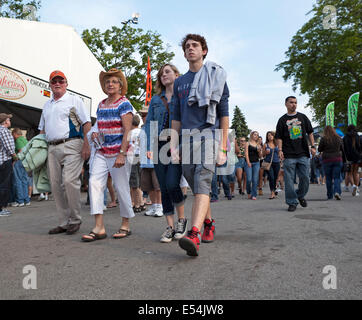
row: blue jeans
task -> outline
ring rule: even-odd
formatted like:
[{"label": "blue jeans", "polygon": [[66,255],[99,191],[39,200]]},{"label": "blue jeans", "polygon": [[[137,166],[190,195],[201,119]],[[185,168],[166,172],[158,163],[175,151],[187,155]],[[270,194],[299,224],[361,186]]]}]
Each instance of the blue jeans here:
[{"label": "blue jeans", "polygon": [[15,193],[15,201],[18,203],[29,203],[30,199],[28,195],[28,175],[21,161],[17,160],[19,161],[16,161],[13,167],[13,182]]},{"label": "blue jeans", "polygon": [[171,164],[165,165],[160,162],[154,165],[155,172],[160,186],[162,204],[163,208],[163,212],[166,216],[175,214],[174,207],[178,207],[184,205],[184,196],[180,187],[180,183],[182,172],[182,166],[179,164]]},{"label": "blue jeans", "polygon": [[276,180],[278,176],[280,169],[280,162],[272,162],[271,166],[269,171],[267,171],[269,179],[269,183],[270,191],[272,192],[276,190]]},{"label": "blue jeans", "polygon": [[216,173],[216,170],[215,170],[212,181],[211,190],[211,200],[218,200],[218,181]]},{"label": "blue jeans", "polygon": [[344,163],[340,162],[326,162],[328,163],[323,163],[324,173],[325,171],[326,179],[327,195],[328,199],[332,199],[334,194],[339,193],[337,194],[341,194],[341,169]]},{"label": "blue jeans", "polygon": [[253,196],[251,197],[256,197],[257,195],[257,189],[259,177],[260,164],[259,160],[258,162],[253,162],[251,163],[252,167],[250,168],[247,164],[245,165],[246,179],[247,180],[246,184],[247,194]]},{"label": "blue jeans", "polygon": [[[298,158],[288,158],[284,160],[284,170],[285,192],[285,200],[288,205],[298,205],[298,199],[303,199],[308,192],[309,188],[309,173],[310,163],[309,158],[305,157]],[[295,174],[297,174],[299,178],[299,184],[297,190],[294,189],[294,182]]]},{"label": "blue jeans", "polygon": [[227,166],[227,162],[219,167],[215,167],[215,171],[213,176],[211,188],[211,200],[218,200],[218,176],[220,180],[221,180],[224,192],[224,194],[227,198],[231,197],[230,184],[231,183],[235,182],[235,172],[231,174],[227,175],[217,175],[217,168],[226,168]]}]

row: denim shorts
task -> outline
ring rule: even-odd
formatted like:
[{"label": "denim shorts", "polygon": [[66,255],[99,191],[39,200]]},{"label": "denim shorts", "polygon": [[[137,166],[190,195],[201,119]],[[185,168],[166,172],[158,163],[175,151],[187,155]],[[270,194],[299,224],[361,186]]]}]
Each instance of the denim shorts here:
[{"label": "denim shorts", "polygon": [[235,163],[235,170],[239,168],[242,169],[244,169],[246,162],[245,158],[241,157],[243,158],[238,158],[238,162]]}]

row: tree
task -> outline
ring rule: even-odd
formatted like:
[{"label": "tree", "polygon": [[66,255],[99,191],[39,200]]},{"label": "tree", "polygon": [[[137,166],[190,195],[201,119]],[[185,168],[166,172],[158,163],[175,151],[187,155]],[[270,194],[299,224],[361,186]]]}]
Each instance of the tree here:
[{"label": "tree", "polygon": [[27,1],[29,2],[24,3],[24,0],[0,0],[0,17],[14,18],[19,19],[25,19],[39,21],[39,17],[36,16],[36,11],[40,9],[41,5],[41,2],[37,0]]},{"label": "tree", "polygon": [[[277,65],[275,71],[284,70],[283,80],[293,79],[293,91],[299,87],[302,94],[308,94],[310,98],[308,105],[314,112],[314,119],[324,126],[325,122],[325,108],[329,102],[335,101],[335,123],[347,123],[347,101],[350,95],[361,90],[362,63],[361,59],[362,45],[362,2],[358,0],[318,0],[311,11],[314,15],[296,34],[291,40],[291,44],[286,54],[287,60]],[[362,122],[362,110],[359,106],[358,124],[361,129]]]},{"label": "tree", "polygon": [[244,137],[248,137],[251,131],[248,127],[246,121],[244,114],[243,114],[238,106],[235,106],[234,111],[234,116],[233,116],[231,129],[234,129],[236,138]]},{"label": "tree", "polygon": [[110,29],[102,33],[99,29],[83,30],[82,37],[84,41],[103,67],[107,70],[114,67],[123,71],[127,79],[128,85],[128,92],[127,96],[137,110],[143,107],[146,90],[147,62],[148,55],[150,58],[152,74],[156,74],[162,65],[171,61],[174,56],[174,52],[169,52],[170,45],[165,46],[161,38],[160,34],[150,31],[145,32],[140,28],[134,28],[128,25],[126,25],[121,28],[114,26]]}]

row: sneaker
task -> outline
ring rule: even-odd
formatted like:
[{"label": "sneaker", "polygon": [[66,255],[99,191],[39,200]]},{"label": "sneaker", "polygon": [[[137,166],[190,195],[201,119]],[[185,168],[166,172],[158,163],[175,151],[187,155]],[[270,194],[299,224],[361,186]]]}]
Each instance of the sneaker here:
[{"label": "sneaker", "polygon": [[185,236],[186,232],[187,224],[187,219],[185,218],[181,219],[179,219],[177,223],[174,237],[177,241],[178,240]]},{"label": "sneaker", "polygon": [[357,187],[358,186],[353,186],[352,192],[352,196],[356,196],[357,192],[358,192]]},{"label": "sneaker", "polygon": [[45,200],[46,197],[45,196],[43,193],[41,193],[38,198],[38,202],[39,201]]},{"label": "sneaker", "polygon": [[192,256],[198,256],[199,247],[200,243],[200,234],[199,230],[195,227],[191,227],[193,228],[188,232],[187,236],[184,237],[179,240],[179,245],[182,249],[186,250],[187,255]]},{"label": "sneaker", "polygon": [[44,200],[47,201],[49,200],[49,197],[46,193],[45,198]]},{"label": "sneaker", "polygon": [[307,207],[307,201],[303,198],[301,198],[297,200],[299,201],[299,202],[302,207]]},{"label": "sneaker", "polygon": [[356,195],[357,197],[361,195],[360,194],[357,190]]},{"label": "sneaker", "polygon": [[215,231],[215,222],[214,218],[213,220],[206,219],[204,222],[204,230],[201,238],[203,243],[210,243],[214,241]]},{"label": "sneaker", "polygon": [[295,205],[289,205],[288,210],[290,212],[294,212],[296,210],[297,206]]},{"label": "sneaker", "polygon": [[25,203],[25,206],[30,206],[31,204],[30,200],[29,202]]},{"label": "sneaker", "polygon": [[15,202],[10,205],[13,207],[23,207],[24,205],[24,203],[19,203]]},{"label": "sneaker", "polygon": [[3,210],[0,210],[0,217],[10,216],[11,214],[11,212],[5,209],[1,209]]},{"label": "sneaker", "polygon": [[173,239],[175,235],[175,230],[170,226],[168,226],[165,231],[162,235],[160,241],[160,242],[165,243],[170,243]]},{"label": "sneaker", "polygon": [[345,192],[349,192],[350,191],[348,186],[344,186],[343,191]]},{"label": "sneaker", "polygon": [[337,193],[336,192],[334,196],[336,200],[341,200],[341,196]]},{"label": "sneaker", "polygon": [[144,215],[149,216],[154,216],[154,215],[156,208],[153,204],[144,214]]},{"label": "sneaker", "polygon": [[157,217],[161,217],[165,214],[163,214],[163,210],[162,206],[158,206],[155,208],[154,215],[152,216]]},{"label": "sneaker", "polygon": [[210,202],[213,203],[218,202],[218,199],[211,199]]},{"label": "sneaker", "polygon": [[258,193],[259,196],[262,196],[263,195],[263,191],[262,188],[259,188]]}]

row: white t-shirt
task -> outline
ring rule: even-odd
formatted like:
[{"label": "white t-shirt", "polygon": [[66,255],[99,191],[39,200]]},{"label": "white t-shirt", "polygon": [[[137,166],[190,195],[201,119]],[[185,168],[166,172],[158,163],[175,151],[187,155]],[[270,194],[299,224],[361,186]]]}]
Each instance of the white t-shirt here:
[{"label": "white t-shirt", "polygon": [[44,106],[38,128],[40,130],[44,130],[46,135],[46,140],[49,142],[78,136],[82,136],[82,129],[81,125],[91,121],[90,116],[86,111],[85,107],[81,99],[66,92],[59,100],[55,101],[52,97]]},{"label": "white t-shirt", "polygon": [[140,135],[141,129],[139,128],[135,128],[130,131],[130,139],[129,143],[130,147],[130,152],[131,150],[133,154],[138,156],[140,153]]}]

